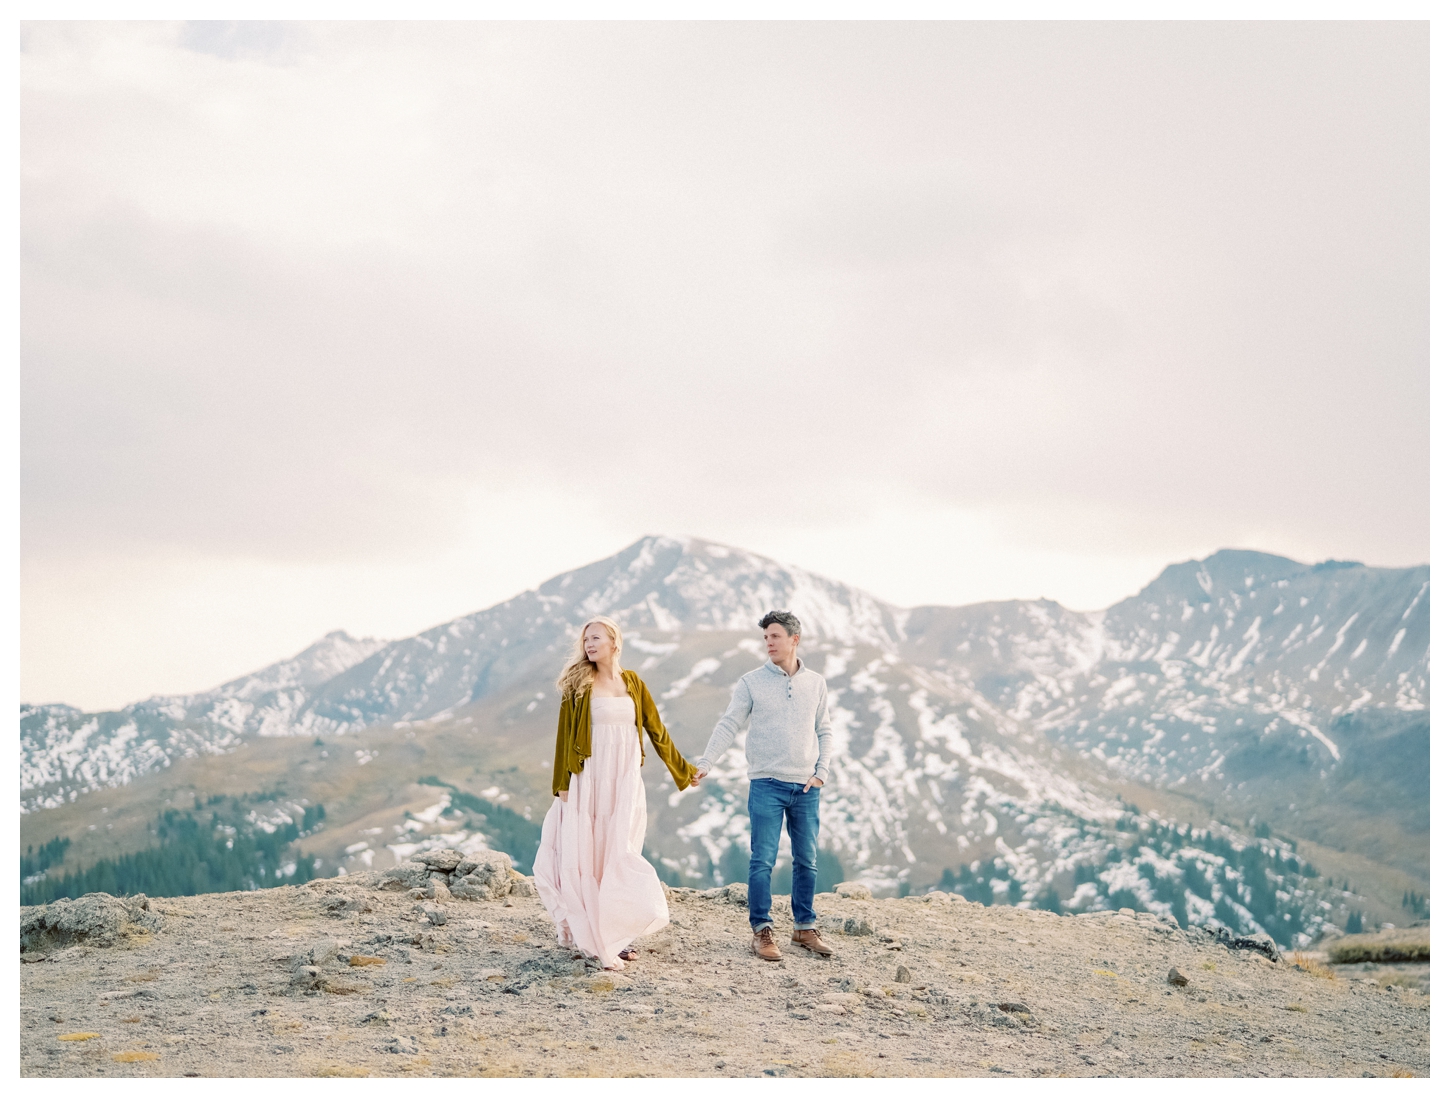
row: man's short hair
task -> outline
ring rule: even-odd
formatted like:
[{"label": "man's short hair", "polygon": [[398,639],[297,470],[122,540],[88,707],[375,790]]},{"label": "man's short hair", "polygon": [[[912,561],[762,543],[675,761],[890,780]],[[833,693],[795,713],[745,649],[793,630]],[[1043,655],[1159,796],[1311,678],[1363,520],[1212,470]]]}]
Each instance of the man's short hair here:
[{"label": "man's short hair", "polygon": [[802,631],[800,621],[792,612],[781,610],[772,610],[760,620],[759,627],[763,630],[767,628],[772,624],[779,624],[790,636],[800,636]]}]

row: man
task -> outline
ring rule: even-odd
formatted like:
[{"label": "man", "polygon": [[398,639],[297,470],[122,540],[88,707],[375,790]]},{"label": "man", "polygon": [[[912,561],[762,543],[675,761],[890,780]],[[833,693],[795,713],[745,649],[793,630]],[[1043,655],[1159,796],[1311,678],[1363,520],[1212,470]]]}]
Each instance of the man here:
[{"label": "man", "polygon": [[754,954],[767,961],[780,961],[783,955],[773,936],[771,909],[771,877],[779,846],[782,821],[789,832],[792,851],[792,942],[825,957],[834,953],[817,932],[814,905],[820,789],[827,780],[832,749],[832,734],[827,707],[827,687],[825,677],[804,667],[796,654],[802,631],[798,617],[786,611],[773,610],[760,620],[769,662],[739,678],[726,713],[719,720],[701,758],[692,785],[697,785],[734,741],[738,732],[749,722],[745,751],[750,788],[748,804],[751,826],[751,852],[748,877],[748,902]]}]

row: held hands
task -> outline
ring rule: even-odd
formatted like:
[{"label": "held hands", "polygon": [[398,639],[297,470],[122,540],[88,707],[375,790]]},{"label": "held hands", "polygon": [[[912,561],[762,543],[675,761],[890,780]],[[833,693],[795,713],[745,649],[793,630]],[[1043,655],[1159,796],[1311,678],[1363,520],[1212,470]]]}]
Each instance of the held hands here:
[{"label": "held hands", "polygon": [[824,785],[823,781],[816,776],[812,776],[803,787],[803,792],[807,792],[814,787],[818,788]]},{"label": "held hands", "polygon": [[705,776],[705,771],[698,770],[690,777],[689,786],[692,788],[698,788],[701,784]]},{"label": "held hands", "polygon": [[558,795],[562,801],[567,802],[569,794],[567,790],[561,791]]}]

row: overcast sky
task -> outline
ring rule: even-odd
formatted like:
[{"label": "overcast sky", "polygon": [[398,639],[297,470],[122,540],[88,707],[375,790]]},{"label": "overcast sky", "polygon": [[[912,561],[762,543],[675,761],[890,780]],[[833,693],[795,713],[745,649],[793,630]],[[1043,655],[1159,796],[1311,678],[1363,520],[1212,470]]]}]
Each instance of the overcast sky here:
[{"label": "overcast sky", "polygon": [[200,690],[296,651],[329,629],[394,638],[483,607],[653,533],[691,534],[745,547],[853,583],[901,605],[1047,596],[1079,609],[1101,608],[1136,591],[1167,564],[1230,546],[1399,567],[1429,559],[1428,34],[1425,24],[26,24],[21,65],[22,699],[109,708],[152,694]]}]

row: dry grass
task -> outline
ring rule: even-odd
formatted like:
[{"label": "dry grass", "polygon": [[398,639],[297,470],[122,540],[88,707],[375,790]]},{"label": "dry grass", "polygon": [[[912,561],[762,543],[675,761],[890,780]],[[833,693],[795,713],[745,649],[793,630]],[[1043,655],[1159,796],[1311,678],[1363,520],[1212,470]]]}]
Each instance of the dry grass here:
[{"label": "dry grass", "polygon": [[1318,959],[1300,952],[1294,952],[1289,959],[1298,968],[1312,976],[1323,979],[1332,980],[1336,978],[1332,969]]},{"label": "dry grass", "polygon": [[1414,962],[1428,962],[1430,958],[1430,945],[1428,928],[1411,928],[1411,929],[1350,936],[1337,940],[1328,947],[1329,962],[1336,964]]},{"label": "dry grass", "polygon": [[360,1078],[369,1076],[369,1071],[365,1068],[353,1065],[327,1064],[318,1067],[313,1072],[313,1077],[326,1078]]},{"label": "dry grass", "polygon": [[1415,976],[1403,973],[1389,973],[1378,976],[1375,981],[1380,987],[1396,986],[1410,988],[1419,988],[1419,981]]}]

